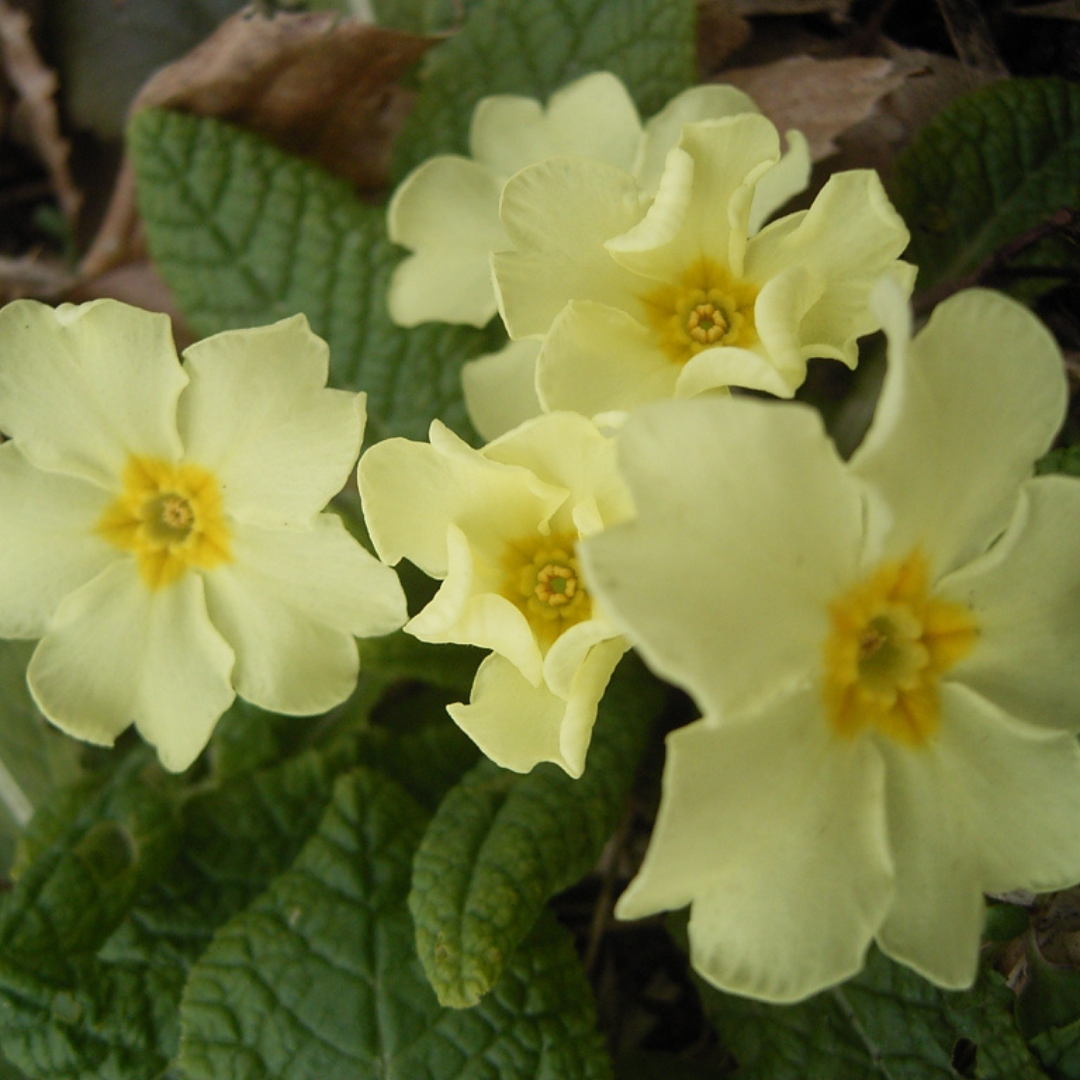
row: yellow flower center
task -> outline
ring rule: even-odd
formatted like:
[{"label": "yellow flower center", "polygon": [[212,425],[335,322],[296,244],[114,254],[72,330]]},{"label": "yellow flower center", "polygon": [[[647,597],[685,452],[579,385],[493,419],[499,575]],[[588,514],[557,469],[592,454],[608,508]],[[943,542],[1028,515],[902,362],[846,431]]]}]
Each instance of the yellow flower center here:
[{"label": "yellow flower center", "polygon": [[189,464],[177,465],[158,459],[131,456],[123,473],[124,492],[106,509],[95,530],[111,543],[135,554],[141,575],[151,589],[162,587],[177,581],[189,567],[208,569],[230,560],[229,532],[224,518],[220,486],[212,473],[200,466]]},{"label": "yellow flower center", "polygon": [[725,269],[711,259],[702,257],[690,265],[675,285],[665,285],[641,297],[647,320],[655,332],[661,346],[673,362],[681,364],[705,349],[722,346],[749,347],[758,341],[754,318],[754,306],[758,289],[753,285],[735,280]]},{"label": "yellow flower center", "polygon": [[509,545],[503,560],[506,577],[503,595],[510,600],[525,614],[539,640],[550,644],[567,628],[591,617],[591,600],[581,581],[578,561],[574,553],[575,536],[569,534],[555,534],[535,537]]},{"label": "yellow flower center", "polygon": [[868,578],[830,604],[831,629],[824,646],[824,700],[834,732],[852,739],[869,727],[908,746],[921,746],[936,733],[940,718],[938,684],[941,675],[970,651],[979,635],[972,613],[962,605],[929,594],[929,572],[925,556],[917,549],[903,560],[885,562]]}]

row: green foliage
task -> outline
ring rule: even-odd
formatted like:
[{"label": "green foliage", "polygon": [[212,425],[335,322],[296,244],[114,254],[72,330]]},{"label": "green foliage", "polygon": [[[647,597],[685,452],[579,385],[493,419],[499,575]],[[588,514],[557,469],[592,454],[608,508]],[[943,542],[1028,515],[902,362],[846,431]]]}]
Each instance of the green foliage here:
[{"label": "green foliage", "polygon": [[494,984],[551,895],[581,878],[592,867],[617,823],[639,763],[651,722],[660,710],[663,691],[632,656],[621,663],[602,701],[584,776],[574,781],[554,765],[542,764],[523,777],[482,761],[444,800],[417,853],[409,902],[417,928],[417,950],[441,1003],[459,1008],[474,1005]]},{"label": "green foliage", "polygon": [[1080,476],[1080,445],[1052,450],[1036,463],[1036,472],[1040,475],[1058,473],[1073,476]]},{"label": "green foliage", "polygon": [[426,983],[413,949],[411,925],[405,905],[413,850],[423,831],[424,813],[398,787],[374,774],[359,769],[340,777],[319,828],[295,861],[248,909],[224,926],[192,971],[182,1006],[184,1035],[179,1066],[189,1080],[217,1080],[225,1076],[259,1080],[288,1076],[340,1080],[383,1075],[409,1080],[440,1078],[583,1080],[606,1076],[606,1064],[586,1001],[589,991],[565,932],[549,922],[538,928],[488,1003],[466,1014],[441,1010]]},{"label": "green foliage", "polygon": [[874,950],[862,975],[841,986],[793,1006],[773,1006],[725,995],[702,984],[702,1001],[722,1040],[738,1060],[740,1080],[803,1080],[807,1077],[827,1077],[831,1080],[954,1080],[958,1075],[989,1080],[1043,1080],[1044,1074],[1018,1032],[1011,1016],[1012,995],[995,977],[985,976],[972,992],[960,995],[942,991]]},{"label": "green foliage", "polygon": [[26,667],[33,648],[32,643],[0,641],[0,876],[5,875],[13,860],[15,841],[30,814],[58,784],[74,777],[78,770],[76,758],[80,744],[48,727],[32,700],[25,679]]},{"label": "green foliage", "polygon": [[564,84],[593,70],[611,70],[624,81],[644,116],[658,111],[670,97],[691,85],[695,78],[694,36],[696,8],[689,0],[532,0],[480,0],[472,6],[462,30],[427,54],[420,66],[420,95],[395,146],[395,172],[400,178],[427,157],[446,152],[468,153],[468,132],[473,107],[481,97],[498,93],[516,93],[545,98]]},{"label": "green foliage", "polygon": [[1052,1028],[1040,1034],[1032,1040],[1032,1047],[1037,1053],[1041,1062],[1055,1080],[1080,1080],[1080,1018],[1063,1027]]},{"label": "green foliage", "polygon": [[55,818],[55,837],[30,864],[0,906],[0,1043],[11,1062],[33,1077],[140,1080],[158,1076],[167,1060],[158,1047],[175,1037],[176,1017],[155,974],[126,965],[109,965],[98,958],[96,952],[126,914],[135,897],[171,863],[179,837],[178,784],[164,774],[148,752],[129,754],[99,790],[79,807]]},{"label": "green foliage", "polygon": [[[913,236],[906,257],[920,266],[918,284],[921,289],[967,274],[999,248],[1046,221],[1059,209],[1080,206],[1080,86],[1062,79],[1007,79],[977,91],[954,103],[923,129],[897,160],[893,197]],[[1037,249],[1039,263],[1061,257],[1061,249]]]},{"label": "green foliage", "polygon": [[502,332],[496,325],[487,331],[431,323],[408,332],[391,324],[384,301],[388,279],[401,254],[386,238],[383,210],[361,202],[349,186],[251,134],[215,120],[158,110],[137,113],[128,130],[128,145],[137,176],[140,205],[151,253],[192,327],[200,334],[269,323],[301,311],[331,347],[331,385],[368,392],[368,439],[399,435],[422,439],[436,416],[465,437],[475,438],[466,418],[460,384],[460,366],[465,360],[501,346]]}]

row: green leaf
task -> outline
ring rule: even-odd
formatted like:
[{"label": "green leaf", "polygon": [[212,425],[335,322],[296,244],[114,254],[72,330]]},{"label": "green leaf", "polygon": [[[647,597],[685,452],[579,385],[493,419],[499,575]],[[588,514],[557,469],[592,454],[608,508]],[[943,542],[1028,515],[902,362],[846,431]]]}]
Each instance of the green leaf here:
[{"label": "green leaf", "polygon": [[139,203],[152,256],[193,329],[202,334],[269,323],[301,311],[316,332],[331,344],[331,385],[368,392],[368,441],[399,435],[423,440],[432,419],[438,417],[463,436],[476,439],[465,414],[459,371],[464,360],[500,347],[504,337],[497,323],[486,331],[430,323],[409,332],[392,325],[385,307],[386,285],[401,252],[387,241],[383,210],[361,202],[347,184],[247,133],[217,120],[158,110],[138,112],[128,130],[128,146],[137,176]]},{"label": "green leaf", "polygon": [[160,875],[175,853],[180,828],[176,808],[179,782],[165,774],[141,747],[121,762],[107,782],[72,815],[66,813],[56,818],[57,836],[27,868],[0,907],[0,1043],[11,1062],[30,1076],[79,1080],[115,1077],[125,1080],[148,1080],[159,1075],[167,1060],[157,1049],[168,1037],[176,1016],[159,1006],[159,985],[144,983],[143,972],[101,962],[95,954],[148,883]]},{"label": "green leaf", "polygon": [[77,758],[81,744],[50,727],[35,706],[26,684],[25,673],[34,644],[20,641],[0,641],[0,876],[6,874],[13,862],[16,840],[29,821],[33,812],[56,787],[74,778],[78,771]]},{"label": "green leaf", "polygon": [[468,132],[473,108],[480,97],[500,93],[517,93],[545,98],[564,84],[593,70],[610,70],[624,81],[643,115],[655,113],[673,96],[695,82],[695,44],[696,6],[689,0],[534,0],[480,0],[470,9],[462,30],[426,55],[420,67],[420,95],[394,147],[395,174],[402,176],[426,158],[438,153],[468,153]]},{"label": "green leaf", "polygon": [[663,689],[631,655],[621,663],[602,701],[584,775],[575,781],[554,765],[542,764],[523,777],[482,761],[442,802],[417,853],[409,902],[417,930],[417,950],[441,1003],[459,1008],[474,1005],[495,983],[521,941],[525,938],[550,896],[574,883],[591,869],[619,820],[652,723],[663,705]]},{"label": "green leaf", "polygon": [[722,1040],[738,1060],[740,1080],[802,1080],[809,1076],[841,1080],[954,1080],[960,1075],[988,1080],[1046,1080],[1043,1073],[1016,1028],[1011,1012],[1012,995],[995,976],[984,975],[974,989],[961,995],[940,990],[906,968],[892,962],[874,950],[863,973],[839,987],[792,1006],[769,1005],[723,994],[701,983],[702,1001]]},{"label": "green leaf", "polygon": [[[1080,86],[1057,78],[1003,80],[956,101],[925,127],[897,160],[893,197],[913,236],[906,257],[919,266],[919,289],[966,275],[1000,247],[1048,220],[1059,208],[1080,206]],[[1058,245],[1031,254],[1039,263],[1062,256]]]},{"label": "green leaf", "polygon": [[1080,1019],[1066,1026],[1050,1029],[1035,1037],[1031,1043],[1040,1060],[1051,1076],[1065,1080],[1080,1080]]},{"label": "green leaf", "polygon": [[1036,463],[1036,473],[1040,475],[1058,473],[1073,476],[1080,476],[1080,445],[1052,450]]},{"label": "green leaf", "polygon": [[338,778],[329,810],[291,869],[241,914],[221,929],[191,974],[182,1005],[184,1037],[178,1064],[187,1080],[275,1080],[284,1076],[340,1080],[379,1076],[404,1080],[598,1080],[608,1073],[588,1002],[588,987],[565,931],[549,920],[539,927],[488,1003],[468,1013],[440,1009],[425,981],[412,945],[412,929],[405,903],[412,855],[423,829],[424,812],[391,782],[360,769]]},{"label": "green leaf", "polygon": [[365,641],[363,659],[366,668],[375,670],[385,677],[400,679],[419,679],[465,696],[469,693],[478,665],[485,655],[484,651],[471,646],[451,644],[431,644],[420,641],[411,635],[400,631],[390,635]]}]

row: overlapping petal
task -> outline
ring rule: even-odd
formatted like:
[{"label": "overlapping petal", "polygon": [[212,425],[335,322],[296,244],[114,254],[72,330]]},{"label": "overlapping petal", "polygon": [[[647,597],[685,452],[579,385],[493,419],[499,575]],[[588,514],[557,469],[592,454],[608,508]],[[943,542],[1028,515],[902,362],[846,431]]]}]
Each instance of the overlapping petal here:
[{"label": "overlapping petal", "polygon": [[813,678],[826,630],[828,601],[851,582],[861,551],[862,500],[859,486],[850,480],[816,416],[809,409],[742,400],[706,399],[653,405],[632,415],[619,435],[620,468],[630,488],[637,517],[583,542],[582,555],[591,587],[607,614],[658,673],[689,690],[706,714],[723,718],[731,709],[747,707],[791,682]]},{"label": "overlapping petal", "polygon": [[229,516],[242,521],[272,527],[307,525],[343,487],[359,454],[364,418],[364,396],[326,388],[329,354],[327,344],[311,332],[303,314],[270,326],[216,334],[187,348],[184,364],[192,380],[180,398],[177,420],[186,459],[212,471],[227,496]]},{"label": "overlapping petal", "polygon": [[406,619],[405,599],[395,573],[358,546],[335,515],[322,514],[308,530],[239,525],[232,534],[233,561],[206,575],[206,599],[211,621],[237,654],[233,681],[241,696],[259,706],[283,714],[306,715],[323,712],[345,699],[355,686],[358,667],[356,637],[381,636],[399,628]]},{"label": "overlapping petal", "polygon": [[943,686],[943,721],[937,739],[916,753],[888,742],[882,746],[887,759],[889,842],[896,864],[896,899],[878,936],[882,949],[940,985],[956,988],[968,987],[975,977],[983,908],[982,893],[1022,888],[1044,891],[1074,884],[1080,871],[1080,748],[1072,736],[1038,729],[1007,716],[958,683]]},{"label": "overlapping petal", "polygon": [[935,577],[963,565],[982,553],[1006,527],[1014,511],[1019,484],[1031,474],[1033,462],[1047,450],[1064,416],[1066,385],[1058,348],[1048,330],[1018,303],[986,290],[968,290],[940,303],[919,336],[908,343],[910,322],[903,296],[886,282],[874,295],[875,308],[889,336],[889,365],[873,424],[850,464],[853,472],[877,489],[893,513],[887,536],[887,553],[902,554],[919,542],[927,543]]},{"label": "overlapping petal", "polygon": [[64,597],[99,574],[117,555],[116,550],[93,531],[93,526],[100,518],[112,495],[85,480],[53,473],[44,473],[28,462],[12,441],[0,446],[0,519],[0,636],[14,638],[36,638],[44,634],[57,607]]},{"label": "overlapping petal", "polygon": [[979,627],[979,646],[958,662],[949,674],[1006,712],[1045,727],[1076,731],[1080,728],[1080,621],[1077,617],[1076,598],[1080,593],[1080,567],[1075,548],[1080,531],[1080,484],[1071,478],[1048,476],[1025,483],[1014,519],[1005,535],[983,556],[941,581],[938,593],[972,609]]},{"label": "overlapping petal", "polygon": [[473,426],[485,441],[494,440],[525,421],[540,414],[542,410],[536,388],[536,364],[540,346],[535,340],[510,341],[500,352],[486,355],[465,363],[462,368],[462,384],[466,406]]},{"label": "overlapping petal", "polygon": [[497,213],[503,180],[482,164],[461,157],[441,156],[427,160],[396,189],[388,208],[388,230],[391,240],[414,251],[395,268],[387,295],[391,318],[398,324],[410,327],[429,320],[485,326],[498,310],[490,279],[489,252],[505,250],[510,244]]},{"label": "overlapping petal", "polygon": [[661,808],[642,868],[615,908],[619,918],[635,918],[692,903],[689,936],[696,971],[723,989],[775,1001],[796,1001],[857,972],[892,899],[893,875],[884,812],[885,779],[881,755],[868,741],[837,745],[819,718],[820,705],[813,690],[785,696],[751,719],[729,725],[700,721],[669,735]]},{"label": "overlapping petal", "polygon": [[35,301],[19,300],[0,310],[0,334],[5,346],[0,372],[0,431],[16,440],[22,453],[38,468],[81,478],[115,491],[123,468],[132,453],[175,462],[182,451],[175,424],[176,401],[188,380],[178,362],[167,316],[145,312],[105,298],[84,305],[63,305],[55,309]]},{"label": "overlapping petal", "polygon": [[147,590],[131,559],[118,558],[96,577],[64,598],[32,658],[26,675],[31,691],[42,712],[58,727],[80,739],[109,746],[133,721],[141,734],[156,749],[163,766],[176,772],[187,768],[205,745],[218,719],[235,697],[230,677],[235,656],[208,617],[201,576],[189,573],[167,589]]}]

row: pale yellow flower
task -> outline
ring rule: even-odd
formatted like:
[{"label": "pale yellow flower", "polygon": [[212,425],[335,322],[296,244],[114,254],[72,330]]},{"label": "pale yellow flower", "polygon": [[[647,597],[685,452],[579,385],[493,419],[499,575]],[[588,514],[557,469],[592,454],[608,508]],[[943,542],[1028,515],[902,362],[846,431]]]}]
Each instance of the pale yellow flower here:
[{"label": "pale yellow flower", "polygon": [[345,482],[359,451],[364,419],[364,396],[327,389],[328,349],[300,315],[270,327],[219,334],[191,346],[179,365],[167,319],[109,300],[54,308],[21,300],[0,311],[0,430],[9,438],[0,449],[0,637],[41,638],[28,667],[28,683],[39,708],[54,724],[78,738],[107,746],[133,722],[169,770],[183,770],[194,760],[237,693],[260,707],[286,714],[317,714],[343,701],[355,686],[359,661],[354,637],[389,633],[405,620],[404,598],[395,575],[352,540],[336,516],[319,512]]},{"label": "pale yellow flower", "polygon": [[428,444],[393,438],[374,445],[360,458],[359,481],[366,521],[377,552],[391,565],[405,557],[442,584],[432,601],[404,627],[421,641],[462,643],[493,650],[478,669],[469,704],[450,705],[449,714],[489,757],[504,767],[525,772],[541,761],[552,761],[575,777],[582,772],[598,703],[626,644],[595,603],[578,565],[577,542],[628,515],[627,496],[615,470],[614,445],[585,418],[569,413],[537,417],[477,452],[435,421]]},{"label": "pale yellow flower", "polygon": [[[490,270],[490,252],[506,250],[511,244],[499,220],[499,199],[504,184],[517,170],[556,155],[574,155],[608,163],[635,174],[647,189],[654,192],[668,150],[676,144],[684,121],[758,111],[750,98],[733,87],[701,86],[681,93],[643,127],[628,91],[616,76],[601,71],[584,76],[553,94],[546,108],[528,96],[500,95],[483,98],[476,106],[470,127],[470,157],[443,155],[429,159],[406,177],[395,191],[388,209],[389,238],[413,251],[395,270],[387,297],[391,316],[399,325],[414,326],[427,320],[485,326],[497,312]],[[807,144],[800,134],[791,132],[783,167],[775,170],[762,191],[757,211],[762,219],[807,184],[810,165]]]},{"label": "pale yellow flower", "polygon": [[669,735],[662,804],[645,862],[615,910],[628,919],[691,903],[691,961],[705,978],[725,990],[776,1001],[798,1000],[859,970],[870,943],[944,987],[968,987],[976,971],[985,892],[1060,889],[1080,878],[1080,624],[1075,607],[1080,590],[1080,483],[1068,477],[1031,477],[1033,462],[1047,449],[1064,414],[1067,387],[1053,338],[1027,310],[998,294],[970,290],[943,303],[912,342],[903,297],[883,286],[874,299],[890,338],[890,365],[872,428],[849,464],[841,461],[814,411],[801,406],[731,398],[654,405],[631,416],[620,436],[620,461],[639,516],[583,543],[583,561],[595,596],[655,669],[693,694],[704,718]]},{"label": "pale yellow flower", "polygon": [[831,357],[853,367],[857,360],[857,338],[879,327],[866,302],[873,282],[886,273],[909,292],[916,272],[897,258],[908,243],[908,232],[871,170],[833,174],[808,210],[782,217],[755,233],[756,193],[781,158],[778,132],[764,116],[745,114],[684,124],[678,146],[669,153],[655,196],[630,173],[604,162],[556,157],[518,172],[505,186],[500,213],[510,244],[492,257],[502,316],[512,339],[539,342],[535,384],[544,409],[570,409],[590,416],[631,409],[648,401],[738,386],[790,397],[805,378],[808,358]]}]

